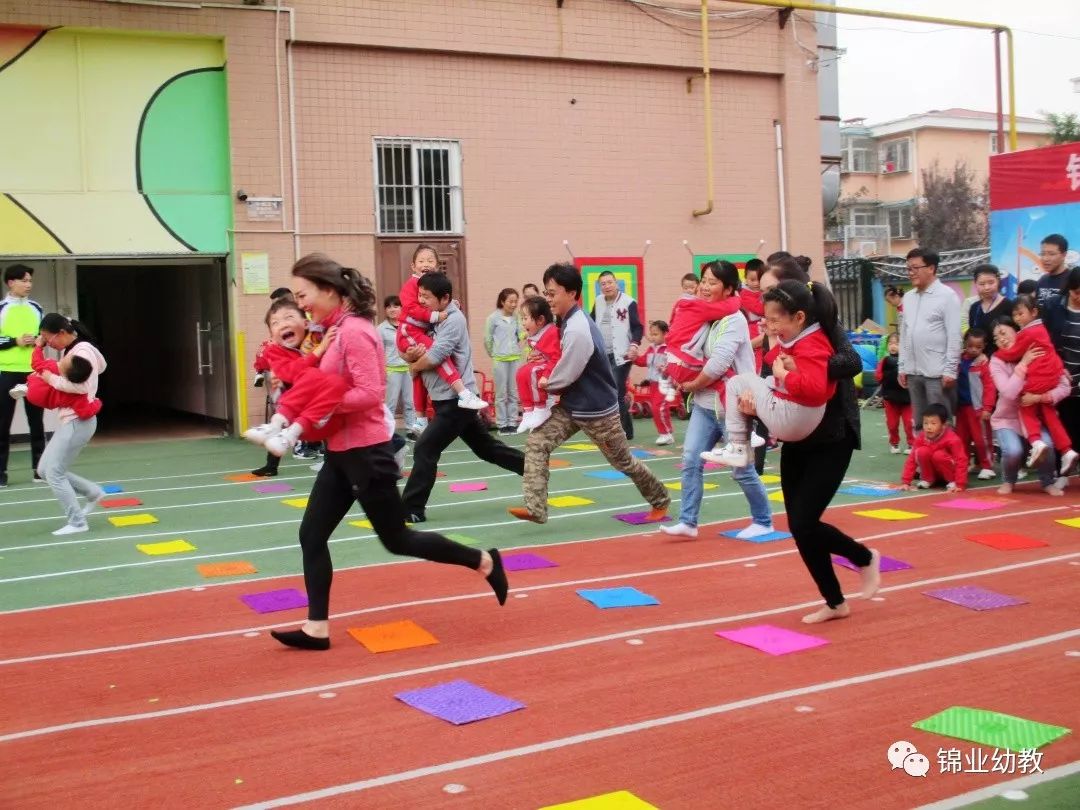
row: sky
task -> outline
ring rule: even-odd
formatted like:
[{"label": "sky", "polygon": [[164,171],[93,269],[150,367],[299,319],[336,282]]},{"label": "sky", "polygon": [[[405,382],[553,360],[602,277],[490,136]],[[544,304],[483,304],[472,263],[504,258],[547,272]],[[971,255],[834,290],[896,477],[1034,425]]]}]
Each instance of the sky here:
[{"label": "sky", "polygon": [[[839,60],[840,114],[843,119],[862,117],[873,124],[931,110],[955,107],[995,111],[993,33],[989,31],[949,28],[933,24],[911,23],[844,15],[835,17],[838,28],[838,46],[847,50]],[[1080,77],[1080,0],[841,0],[837,5],[995,23],[1013,28],[1015,41],[1017,115],[1039,117],[1040,111],[1080,113],[1080,93],[1073,93],[1071,78]],[[1004,68],[1005,52],[1003,35],[1002,62]],[[1009,111],[1006,84],[1005,111]]]}]

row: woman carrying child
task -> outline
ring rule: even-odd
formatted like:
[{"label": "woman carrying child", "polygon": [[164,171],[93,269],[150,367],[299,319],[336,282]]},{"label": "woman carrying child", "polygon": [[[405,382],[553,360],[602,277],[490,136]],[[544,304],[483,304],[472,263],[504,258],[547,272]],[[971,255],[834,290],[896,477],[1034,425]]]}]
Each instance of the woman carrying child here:
[{"label": "woman carrying child", "polygon": [[[793,536],[801,557],[826,603],[821,609],[802,618],[809,624],[847,617],[850,613],[833,567],[831,554],[843,556],[859,567],[862,580],[861,594],[865,598],[873,597],[880,585],[880,555],[821,519],[842,482],[854,451],[860,447],[860,419],[853,378],[862,372],[862,361],[851,345],[835,313],[835,302],[830,306],[822,295],[823,312],[815,314],[834,351],[827,363],[827,378],[836,383],[835,392],[828,401],[818,426],[801,441],[786,441],[781,448],[780,470],[788,527]],[[767,291],[784,280],[796,280],[805,286],[810,278],[796,259],[770,257],[768,270],[761,280],[761,289]],[[747,416],[759,415],[752,394],[747,390],[739,399],[739,409]]]},{"label": "woman carrying child", "polygon": [[[1015,364],[1005,361],[998,351],[989,362],[989,371],[998,394],[996,406],[989,422],[1001,451],[1002,484],[997,491],[1001,494],[1008,494],[1013,491],[1026,450],[1027,433],[1019,418],[1019,408],[1023,403],[1032,404],[1038,399],[1054,405],[1068,397],[1072,388],[1068,374],[1063,374],[1053,391],[1042,394],[1024,393],[1028,370],[1033,362],[1038,359],[1045,350],[1039,347],[1030,347]],[[1036,467],[1042,489],[1052,496],[1063,496],[1069,478],[1058,475],[1052,455],[1047,453]],[[1019,328],[1011,318],[1001,318],[993,325],[993,337],[998,349],[1008,349],[1014,345]],[[1049,434],[1043,429],[1043,441],[1049,443]]]},{"label": "woman carrying child", "polygon": [[436,533],[416,531],[405,524],[405,512],[397,486],[398,476],[385,405],[385,368],[381,341],[372,322],[375,310],[373,286],[356,272],[318,253],[299,259],[292,271],[296,302],[325,328],[338,327],[337,337],[318,363],[321,372],[338,376],[346,387],[335,414],[334,431],[328,438],[324,465],[317,475],[299,531],[308,601],[308,620],[296,631],[272,631],[273,637],[286,646],[315,650],[329,649],[329,597],[333,570],[328,545],[330,536],[355,502],[359,502],[383,546],[390,552],[475,569],[485,578],[503,605],[509,587],[497,548],[485,551],[458,544]]},{"label": "woman carrying child", "polygon": [[[58,536],[88,531],[87,516],[105,494],[101,486],[70,472],[69,468],[95,433],[97,424],[96,415],[86,419],[80,418],[73,407],[67,406],[58,410],[59,426],[49,441],[38,464],[37,472],[49,485],[67,516],[67,524],[52,533]],[[60,363],[73,364],[77,358],[90,366],[90,374],[80,383],[76,384],[69,379],[46,370],[39,372],[43,380],[58,390],[92,399],[96,397],[99,375],[106,369],[106,362],[100,351],[92,345],[88,334],[79,323],[57,313],[48,313],[41,320],[38,348],[46,345],[62,353]],[[78,504],[78,494],[85,498],[85,506]]]}]

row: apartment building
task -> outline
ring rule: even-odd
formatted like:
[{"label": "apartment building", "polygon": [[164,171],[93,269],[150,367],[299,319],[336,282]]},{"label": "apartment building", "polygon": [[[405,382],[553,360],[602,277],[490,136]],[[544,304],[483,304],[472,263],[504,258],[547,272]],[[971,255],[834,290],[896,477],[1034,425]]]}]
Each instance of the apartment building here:
[{"label": "apartment building", "polygon": [[[903,255],[917,243],[912,227],[912,215],[922,192],[922,173],[936,162],[943,172],[951,172],[958,161],[963,161],[974,174],[976,185],[980,188],[988,176],[990,155],[1006,150],[1007,144],[998,144],[997,118],[994,113],[956,108],[931,111],[869,126],[862,118],[845,121],[841,127],[841,190],[838,206],[826,228],[825,252],[827,256]],[[1017,117],[1018,150],[1046,145],[1050,126],[1041,119]]]}]

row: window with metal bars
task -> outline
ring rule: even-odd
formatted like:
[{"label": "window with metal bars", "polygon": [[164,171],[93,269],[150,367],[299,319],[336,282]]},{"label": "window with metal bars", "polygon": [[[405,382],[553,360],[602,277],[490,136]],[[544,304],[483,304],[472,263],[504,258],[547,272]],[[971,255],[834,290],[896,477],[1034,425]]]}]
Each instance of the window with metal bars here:
[{"label": "window with metal bars", "polygon": [[459,142],[448,140],[400,138],[376,138],[374,142],[375,186],[379,233],[388,235],[438,233],[463,234],[463,221],[461,201],[461,151]]}]

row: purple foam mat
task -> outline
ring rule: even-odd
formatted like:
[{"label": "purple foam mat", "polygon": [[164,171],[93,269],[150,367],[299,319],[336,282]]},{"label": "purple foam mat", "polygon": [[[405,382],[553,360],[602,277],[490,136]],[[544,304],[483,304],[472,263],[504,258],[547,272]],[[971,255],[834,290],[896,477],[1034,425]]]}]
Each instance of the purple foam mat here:
[{"label": "purple foam mat", "polygon": [[672,520],[671,516],[665,515],[660,521],[652,520],[647,520],[649,512],[630,512],[626,513],[616,514],[612,517],[616,519],[631,525],[643,525],[653,523],[660,523]]},{"label": "purple foam mat", "polygon": [[539,555],[526,552],[522,553],[506,554],[502,555],[503,566],[506,571],[519,571],[557,567],[557,564]]},{"label": "purple foam mat", "polygon": [[1028,604],[1026,600],[998,593],[976,586],[961,586],[953,588],[941,589],[924,592],[926,596],[945,601],[970,609],[979,611]]},{"label": "purple foam mat", "polygon": [[525,708],[523,703],[491,692],[464,680],[457,680],[430,687],[402,692],[395,695],[397,699],[412,707],[456,725],[460,725],[494,717]]},{"label": "purple foam mat", "polygon": [[281,589],[272,591],[241,595],[240,599],[252,609],[259,613],[267,613],[303,607],[309,605],[306,595],[295,589]]},{"label": "purple foam mat", "polygon": [[[903,561],[882,555],[880,559],[880,571],[883,573],[914,568],[913,566]],[[832,558],[834,564],[847,568],[854,571],[861,571],[860,567],[851,562],[846,558],[834,554]]]}]

